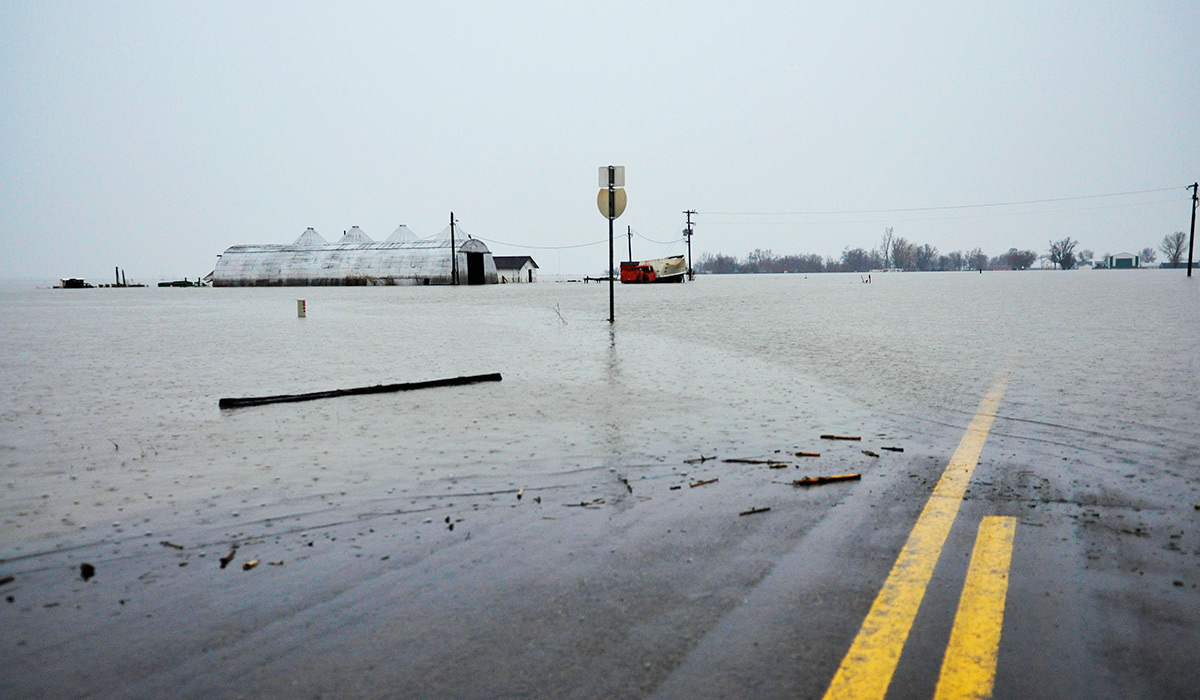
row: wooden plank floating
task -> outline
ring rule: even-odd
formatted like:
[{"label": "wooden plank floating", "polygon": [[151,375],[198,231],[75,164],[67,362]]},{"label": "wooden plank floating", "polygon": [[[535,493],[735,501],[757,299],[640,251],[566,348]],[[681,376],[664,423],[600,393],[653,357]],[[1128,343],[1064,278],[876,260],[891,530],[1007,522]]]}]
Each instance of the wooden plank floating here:
[{"label": "wooden plank floating", "polygon": [[738,516],[744,516],[757,514],[762,513],[768,512],[772,509],[769,507],[753,507],[745,511],[740,512]]},{"label": "wooden plank floating", "polygon": [[800,457],[820,457],[820,452],[809,452],[801,451],[795,453],[795,456]]},{"label": "wooden plank floating", "polygon": [[837,440],[860,441],[862,437],[858,436],[848,436],[832,434],[823,434],[819,437],[822,439],[831,440]]},{"label": "wooden plank floating", "polygon": [[793,486],[807,486],[818,485],[842,481],[857,480],[861,479],[861,473],[849,473],[849,474],[809,477],[793,480]]},{"label": "wooden plank floating", "polygon": [[225,409],[255,406],[278,403],[307,401],[346,396],[398,392],[441,387],[456,386],[493,381],[501,381],[501,374],[492,373],[416,382],[380,385],[298,394],[291,394],[257,397],[235,398],[220,398],[218,408]]}]

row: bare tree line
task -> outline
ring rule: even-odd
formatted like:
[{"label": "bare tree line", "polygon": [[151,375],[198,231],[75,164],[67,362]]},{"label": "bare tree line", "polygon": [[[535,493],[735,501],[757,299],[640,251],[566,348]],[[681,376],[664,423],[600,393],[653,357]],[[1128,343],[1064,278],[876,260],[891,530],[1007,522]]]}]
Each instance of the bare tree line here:
[{"label": "bare tree line", "polygon": [[[1082,264],[1093,264],[1094,252],[1086,249],[1077,250],[1079,242],[1071,237],[1051,241],[1045,254],[1014,248],[995,256],[989,256],[977,247],[969,251],[960,250],[943,254],[933,245],[916,243],[895,235],[893,227],[888,227],[876,248],[846,247],[838,257],[813,254],[776,255],[771,249],[755,249],[744,259],[721,253],[703,253],[694,266],[695,272],[714,274],[769,273],[867,272],[872,270],[891,269],[914,271],[950,271],[996,269],[1022,270],[1032,268],[1040,258],[1059,269],[1071,269]],[[1181,231],[1165,235],[1158,248],[1171,266],[1178,266],[1185,255],[1186,237]],[[1139,254],[1142,263],[1153,263],[1157,259],[1156,250],[1147,246]],[[1110,256],[1105,254],[1098,263],[1102,265]]]}]

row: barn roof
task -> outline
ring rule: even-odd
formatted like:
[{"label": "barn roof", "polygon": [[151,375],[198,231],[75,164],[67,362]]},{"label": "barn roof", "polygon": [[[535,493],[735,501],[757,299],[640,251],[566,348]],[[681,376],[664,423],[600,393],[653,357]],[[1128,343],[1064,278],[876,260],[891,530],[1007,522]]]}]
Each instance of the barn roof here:
[{"label": "barn roof", "polygon": [[327,241],[318,233],[312,227],[308,227],[294,243],[295,246],[309,246],[326,245]]},{"label": "barn roof", "polygon": [[534,269],[540,269],[531,256],[493,256],[497,269],[516,270],[524,266],[526,262],[530,263]]},{"label": "barn roof", "polygon": [[349,230],[343,236],[337,243],[338,245],[357,244],[369,244],[375,242],[370,238],[357,226],[354,226]]}]

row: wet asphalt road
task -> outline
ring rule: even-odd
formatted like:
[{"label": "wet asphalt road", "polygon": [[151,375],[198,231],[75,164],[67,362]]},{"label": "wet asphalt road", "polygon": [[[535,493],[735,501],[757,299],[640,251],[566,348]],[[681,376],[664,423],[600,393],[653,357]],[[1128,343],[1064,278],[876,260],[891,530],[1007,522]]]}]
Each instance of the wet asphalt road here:
[{"label": "wet asphalt road", "polygon": [[[197,528],[179,550],[152,539],[138,546],[102,544],[4,561],[6,602],[0,608],[0,696],[16,698],[358,698],[409,697],[500,698],[822,698],[973,417],[964,413],[947,416],[880,416],[838,430],[863,436],[862,442],[836,442],[798,435],[761,454],[720,455],[701,464],[670,461],[589,468],[548,477],[519,491],[481,478],[434,491],[324,508],[315,502],[238,527]],[[1196,655],[1200,632],[1200,500],[1192,463],[1133,461],[1130,451],[1164,449],[1167,435],[1148,448],[1082,438],[1078,429],[1023,418],[1023,384],[1014,381],[1003,397],[889,683],[886,698],[934,698],[979,525],[986,516],[1010,516],[1015,526],[994,684],[996,698],[1189,698],[1200,686]],[[861,480],[804,488],[790,485],[798,476],[860,472]],[[786,467],[722,461],[729,457],[777,460]],[[77,567],[95,561],[96,575],[84,583]],[[217,563],[233,541],[239,545],[228,568]],[[820,458],[794,457],[796,450],[820,450]]]}]

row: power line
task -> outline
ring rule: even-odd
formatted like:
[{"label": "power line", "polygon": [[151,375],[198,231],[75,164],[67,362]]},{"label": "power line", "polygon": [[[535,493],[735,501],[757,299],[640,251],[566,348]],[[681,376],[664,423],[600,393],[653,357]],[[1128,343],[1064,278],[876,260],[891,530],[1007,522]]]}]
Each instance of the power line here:
[{"label": "power line", "polygon": [[[1135,207],[1178,202],[1178,199],[1161,199],[1152,201],[1116,204],[1088,207],[1079,207],[1033,211],[1000,212],[983,214],[973,214],[954,216],[897,218],[893,217],[870,219],[811,220],[801,221],[797,220],[775,221],[767,220],[735,222],[743,226],[762,226],[766,225],[783,226],[847,225],[854,224],[919,222],[1030,216]],[[734,222],[718,220],[709,221],[709,225],[727,225]],[[762,216],[786,216],[789,214],[773,214],[763,213]]]},{"label": "power line", "polygon": [[539,246],[519,244],[515,244],[487,238],[476,236],[474,238],[490,243],[522,249],[553,250],[561,250],[581,248],[608,243],[608,238],[593,242],[575,245],[557,246]]},{"label": "power line", "polygon": [[735,215],[744,216],[775,215],[834,215],[857,214],[897,213],[999,207],[1062,202],[1163,192],[1181,189],[1175,186],[1153,189],[1068,197],[1004,202],[943,206],[880,209],[843,210],[784,212],[699,212],[704,215]]}]

